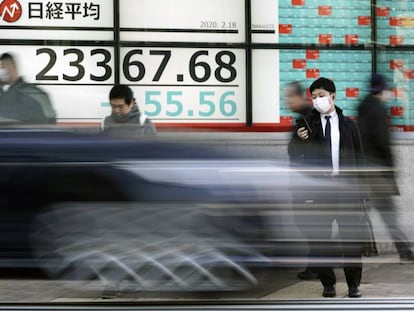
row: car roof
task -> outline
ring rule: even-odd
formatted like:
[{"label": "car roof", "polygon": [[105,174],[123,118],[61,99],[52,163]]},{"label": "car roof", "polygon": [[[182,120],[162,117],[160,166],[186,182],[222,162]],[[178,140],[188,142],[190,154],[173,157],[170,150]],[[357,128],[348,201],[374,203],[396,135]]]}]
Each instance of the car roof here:
[{"label": "car roof", "polygon": [[193,144],[172,142],[165,142],[153,140],[137,140],[119,139],[111,138],[101,134],[83,134],[69,131],[49,130],[0,130],[0,156],[1,162],[32,161],[86,161],[99,162],[147,159],[213,159],[228,158],[231,156],[222,152],[214,151],[206,147],[194,146]]}]

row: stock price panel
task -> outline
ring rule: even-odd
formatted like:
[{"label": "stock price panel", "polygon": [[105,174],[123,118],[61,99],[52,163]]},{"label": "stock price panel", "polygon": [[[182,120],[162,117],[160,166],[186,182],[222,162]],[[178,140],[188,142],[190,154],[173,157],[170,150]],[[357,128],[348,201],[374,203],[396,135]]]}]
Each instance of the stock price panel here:
[{"label": "stock price panel", "polygon": [[132,88],[139,105],[146,115],[158,122],[170,123],[245,123],[246,118],[245,101],[245,54],[243,50],[233,49],[218,49],[214,48],[206,49],[168,48],[121,48],[121,83],[129,84]]},{"label": "stock price panel", "polygon": [[[245,83],[245,52],[241,49],[227,49],[213,48],[209,49],[175,48],[129,48],[121,48],[119,68],[120,72],[120,83],[127,84],[132,88],[139,107],[149,117],[158,123],[228,123],[244,125],[246,120]],[[22,75],[28,82],[37,84],[49,93],[60,122],[98,123],[104,117],[110,113],[108,97],[109,91],[115,82],[115,64],[113,47],[57,46],[3,46],[4,51],[12,51],[17,55],[19,67]]]}]

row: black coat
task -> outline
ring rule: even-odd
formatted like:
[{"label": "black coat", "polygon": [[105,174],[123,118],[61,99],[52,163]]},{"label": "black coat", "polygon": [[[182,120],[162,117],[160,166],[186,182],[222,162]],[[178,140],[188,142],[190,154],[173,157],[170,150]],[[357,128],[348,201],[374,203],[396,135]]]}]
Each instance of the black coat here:
[{"label": "black coat", "polygon": [[[363,147],[357,125],[354,121],[344,116],[341,109],[336,106],[336,111],[338,116],[340,137],[339,148],[339,175],[334,178],[330,184],[329,188],[317,190],[307,194],[314,202],[320,201],[322,202],[345,203],[355,207],[356,211],[360,211],[360,201],[368,197],[367,181],[365,176],[360,169],[365,166]],[[292,165],[297,166],[304,169],[311,168],[311,170],[306,170],[305,174],[309,175],[315,178],[315,182],[321,179],[322,184],[328,180],[332,169],[331,155],[326,144],[324,137],[320,113],[314,108],[306,119],[299,119],[295,128],[292,143],[295,149],[300,156],[293,159],[291,158]],[[309,138],[305,140],[301,139],[297,134],[297,130],[302,127],[308,128]],[[296,192],[297,191],[294,180],[291,185],[295,197],[300,197],[304,195]]]},{"label": "black coat", "polygon": [[[295,135],[296,131],[294,131],[292,135],[291,139],[288,145],[288,152],[291,163],[294,164],[300,163],[303,159],[303,151],[300,145],[297,144],[295,140]],[[310,117],[311,114],[313,109],[311,105],[306,105],[303,110],[298,113],[302,116],[296,120],[296,124],[302,122],[306,124],[305,120]]]},{"label": "black coat", "polygon": [[[319,112],[314,108],[306,119],[307,125],[304,119],[299,119],[295,128],[293,137],[291,143],[296,151],[294,160],[299,164],[310,166],[322,166],[326,164],[327,151],[323,133],[322,124]],[[364,154],[361,140],[358,128],[354,121],[344,116],[341,109],[336,106],[336,110],[339,120],[340,141],[339,162],[339,169],[356,169],[364,166]],[[303,140],[297,136],[297,130],[302,127],[308,128],[309,136],[308,140]]]},{"label": "black coat", "polygon": [[398,187],[395,178],[393,169],[394,167],[392,151],[390,145],[390,137],[387,119],[387,113],[385,108],[378,98],[372,95],[367,95],[358,108],[359,119],[358,117],[358,125],[360,132],[368,165],[375,167],[377,171],[376,180],[371,178],[372,187],[375,187],[374,191],[391,194],[399,194]]}]

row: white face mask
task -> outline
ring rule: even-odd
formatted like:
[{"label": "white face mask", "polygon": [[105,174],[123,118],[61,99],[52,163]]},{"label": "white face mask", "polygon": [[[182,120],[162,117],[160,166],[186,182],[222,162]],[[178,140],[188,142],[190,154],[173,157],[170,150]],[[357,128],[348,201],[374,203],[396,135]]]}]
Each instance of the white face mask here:
[{"label": "white face mask", "polygon": [[328,96],[324,96],[326,97],[318,97],[312,100],[314,107],[319,113],[324,114],[328,112],[331,107],[331,104]]}]

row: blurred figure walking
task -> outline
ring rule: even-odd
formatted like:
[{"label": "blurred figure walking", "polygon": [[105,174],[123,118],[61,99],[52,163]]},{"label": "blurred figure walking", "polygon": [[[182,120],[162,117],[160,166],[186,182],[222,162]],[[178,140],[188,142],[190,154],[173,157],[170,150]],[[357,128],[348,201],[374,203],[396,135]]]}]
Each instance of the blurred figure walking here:
[{"label": "blurred figure walking", "polygon": [[12,123],[36,125],[52,124],[56,124],[56,114],[49,98],[48,94],[38,87],[25,81],[19,74],[16,59],[11,53],[5,53],[0,56],[0,117]]},{"label": "blurred figure walking", "polygon": [[369,86],[370,94],[365,97],[358,107],[358,125],[368,165],[374,167],[376,172],[370,179],[371,196],[373,201],[373,206],[378,210],[392,237],[402,262],[406,260],[410,261],[414,261],[414,255],[410,248],[407,237],[399,227],[397,209],[393,201],[393,195],[399,195],[399,191],[394,172],[394,162],[390,142],[390,137],[387,119],[387,112],[384,104],[389,98],[389,93],[386,78],[378,74],[373,74],[369,82]]},{"label": "blurred figure walking", "polygon": [[[302,121],[307,122],[306,119],[311,115],[312,111],[312,107],[306,99],[305,90],[302,85],[299,81],[294,81],[286,85],[285,92],[286,103],[289,110],[299,115],[297,122]],[[288,151],[289,157],[292,163],[298,164],[302,164],[303,158],[303,149],[295,143],[294,138],[295,135],[293,135],[289,143],[288,147]]]},{"label": "blurred figure walking", "polygon": [[[285,93],[286,103],[289,110],[299,115],[298,121],[302,120],[307,123],[306,118],[310,116],[312,111],[312,107],[309,103],[306,98],[305,89],[299,81],[294,81],[287,84],[285,88]],[[303,160],[304,156],[303,149],[299,145],[295,143],[293,134],[288,146],[288,152],[290,160],[293,165],[302,165]],[[317,274],[313,272],[308,266],[304,271],[302,271],[297,274],[298,278],[305,280],[313,280],[318,279]]]}]

